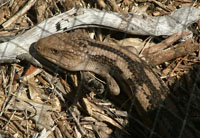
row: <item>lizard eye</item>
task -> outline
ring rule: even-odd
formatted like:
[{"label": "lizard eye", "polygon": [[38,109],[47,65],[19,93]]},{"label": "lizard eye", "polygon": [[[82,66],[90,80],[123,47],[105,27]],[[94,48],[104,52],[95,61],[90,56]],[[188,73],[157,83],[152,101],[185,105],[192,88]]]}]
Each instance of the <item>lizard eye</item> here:
[{"label": "lizard eye", "polygon": [[58,54],[58,50],[52,49],[51,52],[52,50],[52,54]]}]

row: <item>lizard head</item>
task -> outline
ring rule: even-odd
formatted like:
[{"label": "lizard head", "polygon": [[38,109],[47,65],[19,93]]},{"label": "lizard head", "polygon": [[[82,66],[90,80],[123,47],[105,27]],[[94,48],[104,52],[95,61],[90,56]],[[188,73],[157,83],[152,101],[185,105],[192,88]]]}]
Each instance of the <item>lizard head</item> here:
[{"label": "lizard head", "polygon": [[73,72],[73,68],[74,68],[84,62],[85,62],[88,57],[86,53],[87,53],[87,49],[82,46],[79,46],[76,40],[73,40],[76,39],[78,39],[72,35],[65,33],[59,33],[41,39],[36,43],[35,48],[38,53],[43,57],[48,60],[68,70],[72,70]]}]

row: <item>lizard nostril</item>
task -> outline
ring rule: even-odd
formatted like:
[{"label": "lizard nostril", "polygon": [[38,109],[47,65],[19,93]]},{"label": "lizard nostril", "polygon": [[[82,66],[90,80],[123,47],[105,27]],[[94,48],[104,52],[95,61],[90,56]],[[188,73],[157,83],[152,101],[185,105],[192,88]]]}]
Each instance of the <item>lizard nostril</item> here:
[{"label": "lizard nostril", "polygon": [[41,50],[40,47],[36,47],[37,51],[40,51]]}]

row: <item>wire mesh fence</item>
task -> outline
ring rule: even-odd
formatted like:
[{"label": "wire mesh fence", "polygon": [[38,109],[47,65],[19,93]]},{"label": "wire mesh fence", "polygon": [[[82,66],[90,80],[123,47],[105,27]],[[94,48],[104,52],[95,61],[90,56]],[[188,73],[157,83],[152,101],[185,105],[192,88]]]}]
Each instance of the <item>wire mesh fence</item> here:
[{"label": "wire mesh fence", "polygon": [[[39,27],[42,31],[40,41],[36,41],[30,48],[30,54],[43,65],[44,69],[36,68],[32,66],[28,66],[26,61],[19,64],[1,65],[1,96],[2,94],[0,129],[1,136],[10,136],[18,133],[19,136],[33,136],[36,132],[40,132],[40,137],[49,136],[49,132],[53,132],[55,137],[122,137],[153,138],[198,138],[200,134],[199,125],[199,103],[200,99],[199,94],[199,90],[200,76],[198,51],[193,51],[182,57],[167,61],[151,69],[151,64],[146,63],[143,59],[129,48],[125,48],[122,46],[126,38],[131,38],[134,36],[124,32],[119,32],[107,29],[94,28],[91,30],[64,32],[70,35],[55,35],[53,32],[51,36],[43,37],[43,31],[51,33],[51,31],[45,29],[45,22],[43,22],[44,28]],[[156,43],[162,43],[166,38],[158,36],[151,39]],[[118,86],[121,93],[117,96],[111,94]],[[168,90],[162,83],[164,82],[169,88],[167,95],[162,93],[163,88]],[[91,39],[88,32],[96,32],[95,38]],[[119,28],[122,26],[124,21],[128,22],[135,15],[129,15],[129,20],[125,20],[120,24]],[[56,28],[58,32],[63,29],[61,24],[57,24]],[[166,44],[171,49],[183,42],[177,41],[172,47]],[[74,16],[75,20],[72,24],[79,22],[86,24]],[[111,35],[112,39],[102,38],[100,38],[107,35]],[[144,41],[148,36],[139,36]],[[143,106],[155,108],[145,110]],[[99,23],[103,22],[104,18],[100,18]],[[198,38],[194,32],[193,39]],[[175,17],[174,22],[180,22]],[[128,23],[127,30],[132,22]],[[120,39],[122,43],[115,42]],[[156,50],[162,54],[162,50]],[[178,52],[174,50],[174,56]],[[106,39],[101,43],[101,39]],[[13,44],[13,40],[8,42]],[[48,8],[43,11],[49,11]],[[149,52],[147,57],[151,56]],[[142,53],[142,50],[137,53]],[[185,28],[185,25],[181,24]]]}]

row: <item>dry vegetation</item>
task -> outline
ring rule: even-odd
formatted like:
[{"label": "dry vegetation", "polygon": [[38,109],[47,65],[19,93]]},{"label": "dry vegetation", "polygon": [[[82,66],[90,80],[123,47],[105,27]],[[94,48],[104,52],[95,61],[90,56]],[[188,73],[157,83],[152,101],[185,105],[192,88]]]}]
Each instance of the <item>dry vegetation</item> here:
[{"label": "dry vegetation", "polygon": [[[22,61],[18,64],[5,63],[0,65],[0,137],[52,137],[64,137],[73,138],[87,137],[96,138],[127,137],[146,138],[150,137],[155,138],[159,137],[174,138],[197,138],[200,134],[200,71],[199,34],[200,20],[188,27],[194,32],[193,37],[182,42],[183,41],[177,41],[187,35],[186,33],[178,33],[166,39],[159,37],[128,35],[124,39],[124,33],[117,33],[111,30],[96,28],[90,28],[83,30],[95,34],[95,39],[119,43],[123,40],[128,46],[137,45],[138,47],[140,56],[153,66],[156,71],[169,87],[174,104],[178,107],[178,111],[174,111],[172,106],[169,111],[159,110],[154,115],[153,113],[149,124],[149,120],[139,115],[134,108],[130,111],[129,108],[130,101],[126,101],[126,98],[123,93],[118,96],[114,97],[104,94],[98,94],[94,91],[106,91],[106,83],[97,76],[90,74],[90,79],[94,80],[95,84],[98,88],[88,88],[91,84],[82,84],[81,72],[66,72],[62,71],[56,72],[52,69],[42,69],[35,67],[26,61]],[[193,6],[199,8],[200,4],[198,1],[190,0],[98,0],[29,0],[14,0],[2,4],[0,8],[0,42],[7,41],[33,27],[48,18],[71,9],[72,8],[97,8],[102,10],[153,16],[161,16],[169,14],[176,9],[186,6]],[[159,124],[163,114],[168,114],[169,124]],[[161,57],[159,60],[158,55]]]}]

